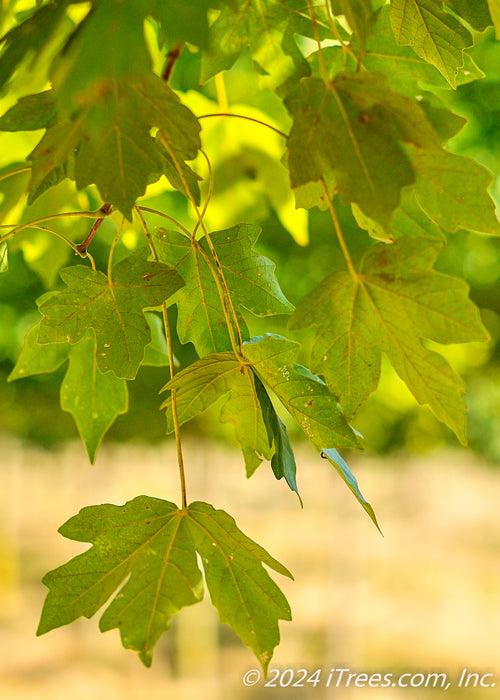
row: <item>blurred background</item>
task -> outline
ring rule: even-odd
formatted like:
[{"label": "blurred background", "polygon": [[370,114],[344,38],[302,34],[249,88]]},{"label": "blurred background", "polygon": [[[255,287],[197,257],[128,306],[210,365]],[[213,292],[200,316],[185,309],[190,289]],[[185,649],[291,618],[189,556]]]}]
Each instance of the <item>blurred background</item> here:
[{"label": "blurred background", "polygon": [[[446,671],[455,678],[465,668],[479,672],[496,672],[499,686],[498,640],[500,636],[500,520],[498,502],[500,479],[500,240],[463,231],[449,237],[437,266],[441,272],[466,278],[492,342],[439,348],[467,383],[469,449],[460,448],[451,432],[416,402],[389,366],[385,364],[379,388],[355,418],[354,425],[365,437],[365,453],[345,455],[366,498],[374,505],[385,538],[381,537],[335,473],[303,441],[299,429],[287,424],[297,453],[298,483],[305,509],[263,463],[248,483],[230,430],[219,423],[216,409],[185,426],[189,498],[205,500],[232,513],[242,530],[293,571],[296,581],[279,581],[291,604],[295,621],[281,624],[282,642],[270,667],[316,670],[344,667],[367,672]],[[82,550],[56,533],[58,527],[83,506],[100,502],[121,503],[141,493],[178,501],[177,468],[172,440],[166,438],[159,390],[168,380],[168,367],[143,366],[136,381],[129,382],[130,410],[111,427],[94,467],[90,468],[71,416],[59,408],[59,389],[66,369],[8,382],[28,329],[40,318],[34,300],[60,284],[58,269],[75,261],[66,245],[39,228],[15,236],[9,251],[9,270],[0,276],[0,601],[0,696],[8,700],[73,698],[151,700],[173,693],[176,698],[203,698],[324,697],[431,697],[431,689],[353,689],[242,687],[242,673],[258,664],[206,602],[182,612],[158,646],[151,670],[145,670],[132,652],[122,650],[116,631],[101,636],[95,620],[84,620],[36,639],[35,632],[45,592],[40,580],[45,572]],[[203,144],[213,166],[215,189],[206,216],[212,231],[243,221],[259,222],[263,229],[256,249],[276,262],[278,279],[286,296],[294,303],[343,263],[328,216],[324,212],[296,210],[282,164],[283,144],[278,134],[243,119],[203,119]],[[433,92],[469,121],[449,145],[455,152],[473,157],[500,174],[500,45],[487,30],[470,53],[486,77],[448,92],[434,87]],[[199,87],[200,55],[185,48],[174,72],[171,86],[184,92],[186,102],[198,116],[230,109],[288,130],[289,116],[245,54],[221,80]],[[23,195],[29,175],[22,173],[0,181],[0,223],[26,222],[50,213],[98,208],[102,203],[92,188],[79,193],[66,181],[48,191],[29,208]],[[0,135],[0,177],[18,168],[40,138],[40,132]],[[193,224],[184,198],[160,182],[149,187],[145,204],[168,213],[188,227]],[[245,314],[252,333],[281,332],[302,342],[305,363],[313,332],[288,332],[285,318],[257,319]],[[373,241],[357,227],[349,208],[338,209],[353,257],[358,260]],[[120,220],[114,215],[103,223],[91,251],[102,269]],[[56,221],[52,226],[78,243],[88,232],[88,219]],[[130,223],[116,251],[118,258],[134,248],[141,234],[139,228]],[[174,342],[181,367],[196,359],[194,348]],[[22,94],[44,89],[36,74],[27,70]],[[14,91],[0,102],[2,115],[21,95]],[[203,176],[206,195],[207,166],[202,158],[194,168]],[[497,176],[490,193],[500,204],[500,181]],[[464,697],[463,692],[451,687],[447,697]],[[150,225],[164,225],[164,221],[151,216]],[[482,695],[469,688],[467,698]]]}]

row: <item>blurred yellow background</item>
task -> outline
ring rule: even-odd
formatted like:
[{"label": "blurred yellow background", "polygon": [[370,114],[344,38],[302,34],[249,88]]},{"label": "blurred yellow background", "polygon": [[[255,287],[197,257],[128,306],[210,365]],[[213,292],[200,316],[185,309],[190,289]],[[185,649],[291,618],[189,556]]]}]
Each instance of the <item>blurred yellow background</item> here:
[{"label": "blurred yellow background", "polygon": [[[281,641],[269,668],[316,671],[344,668],[363,673],[447,672],[453,682],[463,671],[495,674],[500,689],[498,646],[500,635],[500,511],[498,505],[500,473],[466,451],[439,451],[417,458],[351,456],[350,464],[367,499],[374,505],[383,533],[383,538],[328,464],[304,447],[297,450],[298,482],[305,509],[264,463],[247,484],[240,453],[221,445],[192,439],[185,445],[190,500],[205,500],[233,515],[239,527],[292,571],[295,582],[272,573],[292,604],[293,622],[281,624]],[[178,502],[178,476],[173,442],[154,447],[104,445],[95,466],[89,467],[82,447],[74,443],[54,452],[28,448],[12,439],[0,448],[3,484],[0,493],[0,698],[7,700],[152,700],[296,698],[428,698],[444,693],[443,689],[313,687],[265,687],[263,679],[252,688],[243,687],[243,673],[259,666],[252,654],[219,619],[208,601],[182,611],[155,649],[152,669],[146,670],[133,652],[122,649],[117,630],[102,635],[97,629],[97,619],[82,620],[38,638],[34,635],[46,590],[39,579],[87,546],[61,538],[56,529],[83,506],[101,502],[122,503],[142,493]],[[451,688],[445,693],[448,698],[500,697],[496,689]]]}]

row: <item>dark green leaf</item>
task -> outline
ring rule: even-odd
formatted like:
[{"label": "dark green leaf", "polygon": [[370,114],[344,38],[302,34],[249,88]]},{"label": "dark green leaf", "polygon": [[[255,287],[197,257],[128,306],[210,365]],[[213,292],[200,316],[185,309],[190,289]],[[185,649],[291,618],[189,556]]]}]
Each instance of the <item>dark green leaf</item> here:
[{"label": "dark green leaf", "polygon": [[151,335],[151,341],[146,347],[144,357],[142,364],[148,366],[169,366],[168,348],[165,335],[163,321],[157,314],[150,312],[146,312],[145,317],[149,327]]},{"label": "dark green leaf", "polygon": [[330,4],[333,14],[345,16],[354,34],[357,38],[362,48],[364,48],[367,39],[370,33],[371,24],[374,16],[371,0],[330,0]]},{"label": "dark green leaf", "polygon": [[[71,347],[69,354],[69,366],[61,386],[61,408],[72,414],[86,448],[90,462],[94,463],[96,454],[103,437],[118,415],[126,413],[128,409],[128,393],[126,381],[116,377],[111,371],[103,375],[98,368],[96,354],[96,340],[93,332],[88,332],[83,339]],[[67,348],[68,344],[62,344]]]},{"label": "dark green leaf", "polygon": [[255,337],[243,345],[243,353],[263,383],[272,390],[295,419],[311,441],[320,451],[326,447],[360,447],[359,440],[346,421],[338,406],[336,398],[331,394],[323,381],[295,362],[300,345],[285,338],[268,334],[263,337]]},{"label": "dark green leaf", "polygon": [[88,328],[95,328],[97,342],[97,362],[99,370],[104,373],[111,369],[117,377],[133,379],[144,356],[144,350],[150,341],[149,327],[142,311],[144,307],[160,305],[183,285],[182,279],[175,270],[164,264],[147,261],[148,249],[141,249],[114,266],[111,281],[102,273],[80,265],[67,268],[61,271],[61,277],[68,287],[41,304],[40,311],[44,316],[40,328],[39,343],[65,342],[76,343],[84,336]]},{"label": "dark green leaf", "polygon": [[256,390],[268,436],[269,444],[274,447],[274,453],[271,460],[271,467],[276,478],[280,479],[284,477],[291,490],[296,492],[302,506],[302,500],[298,491],[296,480],[296,465],[293,452],[285,425],[277,414],[266,390],[259,378],[255,375],[255,384]]},{"label": "dark green leaf", "polygon": [[189,506],[187,513],[190,531],[204,568],[207,587],[213,604],[218,610],[221,621],[229,624],[247,646],[251,647],[266,673],[274,648],[280,640],[278,623],[280,619],[291,620],[291,612],[286,598],[264,568],[263,564],[285,576],[292,577],[289,571],[262,548],[243,534],[237,527],[232,517],[206,503],[196,502]]},{"label": "dark green leaf", "polygon": [[382,533],[378,524],[375,513],[371,505],[366,500],[361,493],[359,489],[358,483],[355,477],[345,461],[336,449],[324,449],[321,454],[330,461],[346,484],[367,513],[382,535]]},{"label": "dark green leaf", "polygon": [[[154,239],[160,259],[175,267],[187,284],[172,300],[179,308],[178,332],[181,342],[193,342],[200,356],[216,351],[228,350],[231,345],[217,285],[214,278],[215,266],[205,237],[195,241],[177,232],[160,229]],[[260,233],[258,225],[241,224],[232,228],[209,234],[222,267],[222,271],[237,312],[241,306],[258,316],[264,316],[290,312],[293,308],[283,295],[274,274],[275,266],[270,260],[254,252],[253,247]],[[247,337],[246,329],[241,318],[242,333]]]}]

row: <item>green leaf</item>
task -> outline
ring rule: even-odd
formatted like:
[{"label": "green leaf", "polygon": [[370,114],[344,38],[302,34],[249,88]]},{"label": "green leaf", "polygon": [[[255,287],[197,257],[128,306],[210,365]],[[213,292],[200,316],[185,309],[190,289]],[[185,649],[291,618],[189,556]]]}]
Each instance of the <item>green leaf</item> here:
[{"label": "green leaf", "polygon": [[486,189],[494,179],[489,171],[474,160],[445,151],[427,151],[415,150],[414,162],[418,175],[414,192],[420,205],[433,221],[446,231],[454,233],[461,228],[489,234],[500,234],[500,225],[495,212],[495,204]]},{"label": "green leaf", "polygon": [[[232,352],[226,352],[207,355],[175,375],[163,389],[176,390],[176,401],[179,424],[181,425],[203,412],[220,398],[226,396],[226,400],[221,407],[220,422],[233,424],[236,438],[241,446],[245,460],[247,476],[251,475],[261,463],[262,458],[271,459],[273,452],[267,438],[267,433],[257,391],[255,377],[251,369],[241,364]],[[174,428],[172,414],[171,400],[167,399],[160,408],[166,408],[167,432],[171,433]]]},{"label": "green leaf", "polygon": [[[472,2],[469,0],[445,0],[445,5],[455,13],[464,19],[476,30],[480,32],[484,31],[486,28],[492,24],[492,19],[490,15],[489,6],[490,0],[475,0]],[[491,4],[497,3],[499,0],[491,0]]]},{"label": "green leaf", "polygon": [[386,227],[394,210],[398,205],[402,188],[414,182],[414,173],[402,143],[413,143],[422,148],[438,148],[439,141],[424,113],[414,101],[390,91],[383,75],[368,73],[341,73],[327,86],[317,78],[304,79],[297,89],[284,103],[295,119],[288,140],[289,164],[292,188],[320,180],[329,169],[334,173],[340,197],[344,203],[355,202],[367,216]]},{"label": "green leaf", "polygon": [[[449,87],[448,82],[434,66],[416,54],[411,47],[400,45],[395,42],[391,22],[389,6],[385,6],[377,12],[370,35],[367,41],[363,58],[363,66],[370,71],[379,71],[386,75],[391,88],[400,93],[412,97],[421,94],[422,85]],[[485,76],[475,64],[470,56],[465,53],[463,66],[459,68],[456,77],[456,84],[460,85]],[[334,67],[342,60],[343,52],[339,47],[324,50],[324,55],[326,62]],[[356,67],[352,58],[349,63],[354,71]]]},{"label": "green leaf", "polygon": [[[90,91],[84,95],[85,100],[78,111],[69,117],[60,109],[57,122],[47,130],[45,135],[29,157],[32,162],[33,174],[29,203],[33,202],[40,194],[66,177],[74,177],[77,187],[81,189],[91,184],[97,185],[104,200],[112,203],[130,219],[132,208],[137,198],[144,194],[147,185],[164,171],[174,187],[184,188],[179,170],[182,174],[199,202],[198,179],[184,162],[196,157],[200,144],[198,119],[181,103],[175,93],[157,76],[151,74],[127,80],[112,80],[107,78],[95,83]],[[151,134],[152,127],[160,128],[160,134],[154,139]],[[161,139],[162,150],[157,145]]]},{"label": "green leaf", "polygon": [[181,42],[187,41],[202,48],[208,47],[208,29],[207,12],[210,6],[215,6],[213,0],[199,0],[195,3],[187,2],[178,2],[178,0],[150,0],[151,14],[160,22],[167,37],[170,41]]},{"label": "green leaf", "polygon": [[0,89],[6,84],[21,63],[28,58],[34,63],[45,47],[51,40],[58,28],[65,14],[68,0],[60,0],[56,2],[51,2],[41,7],[25,21],[11,29],[1,40],[2,45],[0,53]]},{"label": "green leaf", "polygon": [[469,31],[456,19],[450,14],[443,11],[443,4],[441,0],[391,0],[391,23],[398,44],[411,46],[417,55],[436,67],[447,80],[452,87],[456,87],[456,77],[459,70],[463,65],[463,49],[472,46],[473,40]]},{"label": "green leaf", "polygon": [[43,373],[52,373],[62,365],[68,356],[70,347],[68,343],[38,344],[38,338],[41,320],[30,328],[25,337],[23,346],[16,363],[9,376],[8,381]]},{"label": "green leaf", "polygon": [[291,620],[290,608],[282,592],[270,577],[263,564],[292,579],[290,572],[258,545],[243,534],[229,515],[205,503],[195,502],[180,511],[174,503],[140,495],[122,506],[106,504],[84,508],[58,530],[64,537],[81,542],[90,542],[92,547],[46,575],[42,581],[49,589],[42,612],[37,636],[67,624],[82,616],[90,618],[112,597],[98,624],[102,632],[117,628],[120,632],[123,646],[138,652],[140,660],[147,666],[151,666],[153,649],[161,634],[169,628],[172,617],[184,607],[199,602],[203,596],[203,579],[197,564],[197,553],[201,558],[208,590],[222,622],[227,622],[256,655],[265,670],[279,641],[278,620]]},{"label": "green leaf", "polygon": [[[202,82],[206,81],[221,71],[229,69],[246,49],[250,48],[257,72],[264,76],[263,86],[275,88],[284,84],[293,85],[302,77],[310,73],[308,65],[297,46],[295,39],[296,34],[314,36],[310,18],[302,0],[289,0],[285,3],[274,0],[239,0],[239,5],[236,11],[224,7],[217,18],[210,27],[210,37],[209,50],[203,55],[202,72]],[[322,10],[318,6],[318,14]]]},{"label": "green leaf", "polygon": [[57,111],[53,96],[53,90],[47,90],[43,92],[23,97],[10,109],[0,118],[0,131],[13,131],[35,130],[48,128],[57,124]]},{"label": "green leaf", "polygon": [[50,298],[40,306],[40,311],[44,316],[40,326],[39,343],[65,342],[76,343],[84,336],[88,328],[94,328],[97,341],[97,366],[102,373],[112,370],[117,377],[133,380],[144,355],[144,350],[150,341],[149,327],[141,310],[145,307],[159,306],[183,285],[182,279],[175,270],[165,264],[147,261],[148,249],[141,249],[130,255],[115,266],[110,280],[101,272],[79,265],[63,269],[60,276],[68,287]]},{"label": "green leaf", "polygon": [[[160,259],[175,267],[187,284],[172,300],[179,307],[178,332],[181,343],[192,342],[200,356],[213,352],[228,350],[231,345],[217,285],[209,264],[215,267],[206,239],[193,240],[177,232],[159,229],[155,238],[155,244]],[[275,266],[272,261],[255,253],[253,249],[261,230],[257,225],[241,224],[226,230],[211,233],[210,238],[216,251],[236,312],[241,306],[258,316],[289,313],[293,308],[284,296],[274,275]],[[241,317],[240,324],[244,336],[249,337]]]},{"label": "green leaf", "polygon": [[128,409],[128,394],[126,381],[117,377],[111,372],[102,375],[97,365],[96,350],[96,341],[93,332],[88,332],[83,339],[71,347],[69,354],[69,367],[61,386],[61,408],[72,414],[86,448],[90,462],[94,463],[98,448],[105,434],[117,416],[126,413]]},{"label": "green leaf", "polygon": [[382,535],[382,532],[377,521],[375,513],[369,502],[364,498],[359,489],[358,483],[355,477],[345,461],[336,449],[324,449],[321,454],[321,456],[329,460],[359,502],[367,513]]},{"label": "green leaf", "polygon": [[237,527],[232,517],[206,503],[196,502],[188,507],[187,516],[190,531],[204,568],[206,583],[213,605],[217,608],[221,622],[229,624],[247,646],[252,649],[266,673],[275,647],[280,640],[278,623],[280,619],[291,621],[291,611],[286,598],[264,568],[263,563],[282,575],[293,578],[289,571],[262,548],[243,534]]},{"label": "green leaf", "polygon": [[123,647],[137,651],[142,662],[147,666],[151,665],[153,648],[161,634],[170,626],[172,617],[184,607],[198,602],[203,596],[203,585],[201,573],[197,566],[196,553],[184,511],[180,511],[173,503],[140,495],[123,506],[103,505],[86,507],[68,521],[59,530],[64,537],[78,541],[92,543],[92,548],[44,576],[43,583],[49,588],[37,633],[41,635],[55,628],[68,624],[81,616],[92,617],[110,597],[115,596],[100,620],[100,628],[102,632],[115,628],[119,628]]},{"label": "green leaf", "polygon": [[71,176],[74,165],[74,155],[77,147],[84,135],[82,127],[82,118],[75,121],[62,120],[47,130],[41,140],[28,157],[32,165],[32,176],[29,193],[28,204],[32,204],[36,199],[48,189],[58,184],[67,177]]},{"label": "green leaf", "polygon": [[291,321],[292,329],[316,324],[318,328],[312,351],[311,367],[324,376],[331,390],[338,398],[347,416],[352,416],[378,384],[382,351],[386,354],[397,372],[420,404],[427,404],[436,416],[453,430],[461,442],[465,443],[465,405],[462,398],[463,384],[441,355],[428,349],[422,342],[424,337],[443,344],[486,340],[488,336],[480,320],[478,310],[468,297],[468,288],[465,282],[436,272],[431,268],[444,243],[438,240],[403,237],[390,246],[379,243],[370,249],[363,260],[361,272],[354,280],[344,272],[327,278],[300,303]]},{"label": "green leaf", "polygon": [[157,314],[150,312],[144,313],[151,335],[151,341],[146,347],[142,365],[149,366],[169,366],[169,361],[168,348],[165,335],[163,321]]},{"label": "green leaf", "polygon": [[300,346],[296,343],[282,337],[269,334],[263,337],[256,337],[243,344],[243,355],[250,363],[264,385],[272,390],[295,419],[307,436],[319,451],[333,447],[360,447],[360,442],[348,424],[338,406],[337,401],[320,378],[313,375],[305,368],[295,362]]},{"label": "green leaf", "polygon": [[58,98],[58,103],[65,114],[71,114],[94,98],[92,94],[106,88],[107,83],[117,81],[130,75],[139,76],[148,74],[151,70],[151,60],[144,37],[144,3],[134,0],[124,3],[119,0],[108,0],[104,2],[93,3],[89,12],[70,37],[62,51],[53,63],[51,71],[51,80]]},{"label": "green leaf", "polygon": [[262,383],[256,375],[254,375],[255,387],[260,404],[268,436],[269,444],[274,447],[274,453],[271,460],[271,465],[274,475],[278,480],[284,477],[291,490],[296,492],[302,506],[303,504],[298,489],[296,481],[296,465],[293,452],[285,425],[281,419],[277,414],[266,390]]}]

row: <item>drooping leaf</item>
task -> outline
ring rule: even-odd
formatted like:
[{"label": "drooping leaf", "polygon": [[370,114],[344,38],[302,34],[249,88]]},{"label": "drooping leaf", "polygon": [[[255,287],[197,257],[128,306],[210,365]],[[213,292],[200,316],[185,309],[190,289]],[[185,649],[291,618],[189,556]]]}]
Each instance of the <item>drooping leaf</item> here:
[{"label": "drooping leaf", "polygon": [[187,516],[190,531],[203,565],[207,587],[213,604],[218,610],[221,622],[229,624],[247,646],[251,648],[266,672],[274,650],[280,639],[278,623],[280,619],[291,620],[291,610],[285,597],[264,568],[264,564],[282,575],[293,578],[288,570],[238,529],[232,517],[223,511],[214,509],[211,505],[199,501],[189,505]]},{"label": "drooping leaf", "polygon": [[359,440],[348,424],[338,406],[336,398],[330,393],[326,385],[319,377],[315,376],[304,367],[295,362],[299,349],[299,344],[282,337],[269,334],[262,337],[255,337],[243,344],[243,353],[265,386],[272,390],[299,424],[307,436],[320,452],[323,448],[338,447],[360,447]]},{"label": "drooping leaf", "polygon": [[414,158],[414,162],[418,175],[414,191],[420,205],[433,221],[445,230],[453,233],[460,229],[465,229],[492,234],[500,234],[500,224],[495,213],[495,205],[487,190],[493,178],[490,172],[474,160],[445,151],[424,151],[416,150]]},{"label": "drooping leaf", "polygon": [[41,321],[30,328],[25,337],[23,346],[16,363],[9,376],[8,381],[43,373],[51,373],[64,363],[68,356],[70,346],[66,343],[38,344],[38,338]]},{"label": "drooping leaf", "polygon": [[327,87],[322,80],[311,78],[303,80],[297,89],[284,103],[295,119],[288,139],[289,164],[292,188],[320,180],[328,170],[333,172],[340,197],[344,203],[355,202],[367,216],[387,227],[393,211],[398,205],[402,188],[414,182],[415,176],[408,157],[403,148],[402,143],[414,143],[421,149],[438,147],[439,141],[424,113],[414,101],[390,91],[385,78],[379,74],[365,73],[341,73]]},{"label": "drooping leaf", "polygon": [[[77,344],[70,346],[69,357],[69,366],[61,386],[60,396],[62,409],[72,414],[86,448],[90,462],[94,463],[98,448],[105,434],[118,415],[126,413],[128,409],[128,393],[126,381],[115,376],[111,371],[103,375],[97,365],[95,334],[90,331]],[[68,344],[62,344],[67,348]]]},{"label": "drooping leaf", "polygon": [[333,449],[324,449],[321,454],[325,458],[333,465],[343,480],[347,485],[358,501],[367,513],[382,535],[374,510],[371,505],[363,496],[359,488],[357,480],[347,464],[337,450]]},{"label": "drooping leaf", "polygon": [[79,265],[61,270],[61,276],[67,287],[42,304],[40,310],[44,317],[40,325],[39,343],[68,342],[74,344],[84,336],[88,328],[94,328],[97,342],[97,366],[102,373],[112,370],[117,377],[133,380],[144,355],[144,350],[150,341],[149,327],[142,311],[144,307],[160,305],[183,285],[182,279],[176,271],[165,264],[147,261],[148,249],[142,249],[130,255],[114,267],[111,281],[101,272]]},{"label": "drooping leaf", "polygon": [[[181,425],[203,412],[220,398],[226,395],[227,399],[221,407],[220,422],[233,424],[236,438],[240,444],[244,455],[247,475],[250,476],[260,464],[263,458],[271,459],[273,452],[267,438],[267,433],[257,391],[255,376],[249,367],[243,366],[232,352],[224,352],[207,355],[175,375],[164,388],[168,390],[175,389],[179,424]],[[171,400],[167,399],[160,407],[166,409],[167,425],[167,432],[173,432],[173,427]]]},{"label": "drooping leaf", "polygon": [[277,414],[266,390],[258,376],[254,375],[255,386],[268,436],[269,444],[274,447],[274,453],[271,460],[271,467],[276,478],[280,479],[284,477],[291,490],[296,492],[300,502],[303,506],[296,482],[296,464],[293,452],[285,425],[281,419]]},{"label": "drooping leaf", "polygon": [[90,618],[114,595],[113,599],[100,620],[101,631],[119,628],[124,648],[136,650],[145,666],[151,666],[153,648],[161,634],[169,628],[172,617],[184,607],[199,602],[203,596],[203,585],[201,573],[197,565],[195,549],[185,513],[169,502],[140,495],[122,506],[104,505],[85,507],[58,530],[65,537],[78,541],[93,543],[91,548],[45,576],[42,581],[49,589],[37,632],[38,636],[83,616]]},{"label": "drooping leaf", "polygon": [[[179,338],[184,343],[191,340],[200,356],[213,352],[228,350],[231,345],[217,284],[214,278],[215,264],[205,237],[195,241],[177,232],[159,229],[154,242],[160,259],[175,267],[187,284],[172,300],[179,308],[178,330]],[[275,264],[252,250],[261,230],[257,225],[241,224],[226,230],[211,233],[210,238],[216,251],[236,312],[242,306],[258,316],[264,316],[290,312],[293,307],[285,298],[274,275]],[[240,317],[240,326],[244,337],[249,337],[243,321]]]},{"label": "drooping leaf", "polygon": [[456,77],[459,70],[463,65],[463,49],[470,47],[473,43],[472,36],[465,26],[449,13],[444,12],[442,0],[391,0],[391,23],[397,42],[401,45],[408,45],[412,47],[417,55],[433,65],[443,74],[452,87],[456,87]]},{"label": "drooping leaf", "polygon": [[292,320],[292,327],[318,326],[311,359],[311,368],[325,377],[331,390],[338,398],[347,416],[352,416],[378,384],[382,351],[386,354],[397,372],[420,404],[427,404],[436,416],[451,428],[465,444],[465,405],[462,398],[463,383],[441,355],[427,348],[421,340],[427,338],[443,344],[487,340],[487,334],[481,323],[477,309],[468,297],[468,287],[463,281],[435,272],[432,266],[443,245],[439,240],[402,237],[391,246],[379,244],[371,248],[365,256],[360,274],[354,279],[343,273],[328,277],[300,303]]}]

